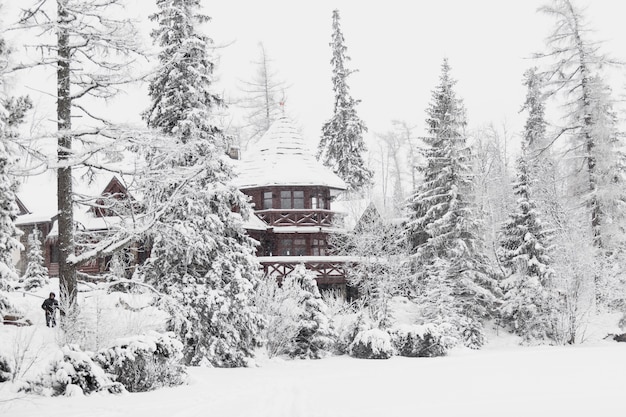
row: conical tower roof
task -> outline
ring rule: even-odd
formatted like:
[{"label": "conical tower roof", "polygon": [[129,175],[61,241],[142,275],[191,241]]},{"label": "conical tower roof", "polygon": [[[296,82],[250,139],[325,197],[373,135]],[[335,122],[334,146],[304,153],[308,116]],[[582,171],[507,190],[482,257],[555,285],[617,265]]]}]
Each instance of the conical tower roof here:
[{"label": "conical tower roof", "polygon": [[297,185],[316,186],[324,186],[338,190],[346,190],[346,185],[342,179],[316,159],[314,153],[307,145],[302,136],[292,122],[287,117],[283,116],[276,120],[260,140],[244,153],[239,169],[237,183],[240,189],[246,189],[270,186],[292,186]]}]

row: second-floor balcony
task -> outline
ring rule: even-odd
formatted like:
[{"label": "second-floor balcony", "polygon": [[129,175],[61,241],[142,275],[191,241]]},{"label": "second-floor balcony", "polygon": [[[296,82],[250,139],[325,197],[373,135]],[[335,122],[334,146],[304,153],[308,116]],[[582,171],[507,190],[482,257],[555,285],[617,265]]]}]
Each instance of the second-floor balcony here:
[{"label": "second-floor balcony", "polygon": [[255,214],[268,225],[273,227],[292,226],[307,226],[330,227],[336,226],[334,220],[337,214],[329,210],[319,209],[268,209],[256,211]]}]

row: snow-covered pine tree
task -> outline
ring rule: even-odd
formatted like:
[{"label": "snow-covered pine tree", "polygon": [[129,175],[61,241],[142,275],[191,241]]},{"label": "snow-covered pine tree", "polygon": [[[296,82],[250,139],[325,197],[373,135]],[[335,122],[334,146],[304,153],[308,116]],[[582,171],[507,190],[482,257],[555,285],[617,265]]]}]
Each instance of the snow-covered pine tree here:
[{"label": "snow-covered pine tree", "polygon": [[43,287],[49,283],[48,271],[44,264],[44,259],[41,240],[41,233],[36,226],[29,235],[28,238],[28,246],[29,248],[27,256],[28,262],[26,270],[23,279],[24,290],[29,291],[33,289]]},{"label": "snow-covered pine tree", "polygon": [[253,257],[253,242],[245,233],[242,224],[251,212],[246,198],[232,183],[233,173],[224,153],[221,130],[212,123],[214,109],[221,105],[223,99],[210,91],[213,78],[213,62],[209,54],[211,40],[197,31],[197,25],[210,19],[196,11],[200,8],[200,0],[158,0],[159,11],[151,17],[159,24],[153,35],[154,40],[161,47],[159,68],[150,84],[151,107],[144,116],[149,126],[161,135],[146,152],[149,173],[144,185],[147,212],[154,217],[154,224],[148,237],[153,244],[150,258],[140,272],[144,279],[175,300],[182,309],[170,321],[170,328],[183,340],[187,364],[209,364],[222,367],[244,366],[258,343],[258,332],[264,321],[252,305],[251,296],[258,277],[258,268]]},{"label": "snow-covered pine tree", "polygon": [[[471,153],[465,137],[466,118],[464,106],[454,91],[455,80],[451,78],[449,65],[446,58],[443,62],[439,85],[433,90],[431,102],[427,110],[428,136],[422,139],[427,146],[424,150],[425,166],[420,168],[425,179],[415,190],[408,208],[410,217],[406,230],[415,276],[416,291],[425,307],[425,320],[438,323],[450,322],[464,338],[467,345],[478,348],[482,342],[481,320],[491,316],[496,308],[498,291],[497,283],[483,248],[480,226],[471,203],[472,175],[470,164]],[[428,311],[444,311],[447,317],[442,317]],[[436,292],[442,296],[432,297]]]},{"label": "snow-covered pine tree", "polygon": [[[9,287],[10,281],[16,281],[18,277],[13,264],[12,255],[13,251],[22,247],[18,239],[19,232],[15,225],[18,211],[13,188],[13,179],[10,175],[9,169],[14,160],[7,151],[3,140],[0,140],[0,291],[6,291]],[[0,123],[4,123],[1,119]]]},{"label": "snow-covered pine tree", "polygon": [[514,194],[518,197],[516,207],[503,226],[498,255],[503,266],[509,274],[508,278],[502,281],[504,295],[501,310],[501,315],[506,323],[527,342],[543,340],[554,337],[554,311],[558,298],[554,289],[554,271],[550,268],[551,260],[548,254],[550,238],[533,195],[537,179],[552,169],[549,151],[546,147],[546,128],[544,96],[542,89],[543,82],[535,67],[525,71],[523,82],[527,89],[526,99],[523,107],[528,113],[523,135],[522,154],[517,161],[517,181],[514,185]]},{"label": "snow-covered pine tree", "polygon": [[332,348],[336,335],[332,328],[326,311],[327,307],[321,296],[313,274],[302,265],[298,265],[283,281],[283,286],[287,292],[297,294],[297,303],[301,308],[300,314],[296,319],[298,328],[293,345],[288,353],[293,357],[317,359],[321,358]]},{"label": "snow-covered pine tree", "polygon": [[346,63],[350,59],[346,54],[347,49],[344,43],[344,38],[340,26],[339,10],[333,10],[333,30],[331,46],[333,53],[331,64],[333,68],[332,82],[335,96],[333,117],[323,125],[321,139],[318,146],[318,158],[335,173],[346,182],[350,190],[358,191],[371,184],[373,172],[367,168],[364,158],[366,148],[363,138],[363,133],[367,131],[365,124],[357,115],[356,106],[360,101],[353,98],[350,94],[347,79],[354,71],[347,68]]},{"label": "snow-covered pine tree", "polygon": [[[607,240],[607,229],[613,228],[612,216],[622,217],[623,213],[610,213],[611,207],[623,212],[623,204],[613,204],[618,199],[624,198],[622,193],[612,195],[605,190],[616,180],[615,168],[623,165],[624,154],[615,151],[621,147],[618,140],[616,119],[613,110],[614,99],[602,72],[603,68],[616,62],[600,52],[601,44],[591,38],[591,31],[581,10],[570,0],[554,0],[538,10],[555,19],[554,30],[546,40],[546,51],[535,55],[549,62],[543,73],[550,93],[562,97],[565,101],[566,114],[561,132],[557,136],[569,137],[568,155],[573,155],[571,167],[572,188],[576,190],[578,203],[581,198],[585,202],[587,223],[592,232],[594,247],[611,250],[612,243]],[[623,191],[624,175],[622,171],[618,176]]]},{"label": "snow-covered pine tree", "polygon": [[[551,261],[548,255],[549,237],[541,221],[536,203],[531,197],[532,180],[525,149],[523,145],[523,155],[517,160],[518,179],[514,187],[514,193],[518,197],[516,210],[510,214],[503,227],[499,253],[500,262],[510,275],[502,284],[504,294],[501,314],[505,322],[527,342],[550,338],[553,327],[551,320],[553,316],[552,306],[555,302],[552,279],[554,273],[550,266]],[[529,131],[524,134],[527,142],[533,132]]]},{"label": "snow-covered pine tree", "polygon": [[26,97],[16,98],[7,98],[4,94],[7,88],[5,84],[5,72],[10,51],[4,39],[0,36],[0,318],[2,317],[2,313],[12,307],[7,297],[2,293],[9,288],[9,282],[18,279],[13,263],[12,252],[23,247],[18,238],[21,233],[15,226],[18,210],[15,193],[15,179],[11,174],[11,168],[16,160],[7,141],[16,135],[14,127],[23,121],[24,114],[31,107],[31,101]]}]

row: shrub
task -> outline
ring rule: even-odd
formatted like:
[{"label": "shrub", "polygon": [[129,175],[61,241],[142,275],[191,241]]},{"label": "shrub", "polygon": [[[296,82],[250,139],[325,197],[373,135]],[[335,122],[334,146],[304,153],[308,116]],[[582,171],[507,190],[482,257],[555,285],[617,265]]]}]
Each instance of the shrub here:
[{"label": "shrub", "polygon": [[354,339],[354,341],[349,345],[348,352],[353,357],[365,359],[388,359],[396,352],[391,342],[391,336],[385,331],[378,329],[371,329],[365,331],[359,332]]},{"label": "shrub", "polygon": [[49,396],[63,395],[70,396],[78,394],[87,394],[104,391],[112,393],[120,393],[125,391],[121,384],[112,381],[105,373],[90,357],[87,353],[82,351],[75,345],[67,345],[61,349],[57,357],[50,365],[47,371],[36,379],[29,381],[23,391]]},{"label": "shrub", "polygon": [[373,328],[373,323],[367,318],[365,313],[362,310],[356,313],[349,315],[336,316],[333,320],[333,324],[337,332],[338,336],[335,346],[335,350],[337,354],[347,354],[350,346],[360,332]]},{"label": "shrub", "polygon": [[94,360],[102,366],[104,370],[131,392],[142,392],[156,389],[165,386],[179,385],[183,383],[186,375],[184,367],[181,362],[183,357],[183,344],[175,339],[171,333],[163,334],[152,332],[148,334],[119,340],[113,346],[100,351],[94,356]]},{"label": "shrub", "polygon": [[456,339],[447,335],[450,326],[446,325],[425,324],[425,325],[402,326],[393,330],[391,334],[394,346],[400,356],[415,357],[431,357],[444,356],[449,348],[456,344]]},{"label": "shrub", "polygon": [[12,369],[9,361],[8,358],[0,354],[0,383],[10,381],[12,376]]}]

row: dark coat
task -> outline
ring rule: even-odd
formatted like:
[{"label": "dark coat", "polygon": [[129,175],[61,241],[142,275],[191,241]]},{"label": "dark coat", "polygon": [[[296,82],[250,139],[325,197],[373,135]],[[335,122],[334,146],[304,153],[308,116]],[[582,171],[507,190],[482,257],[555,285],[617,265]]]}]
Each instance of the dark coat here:
[{"label": "dark coat", "polygon": [[50,313],[54,312],[54,310],[59,308],[58,300],[50,298],[48,298],[43,302],[42,307],[46,312]]}]

